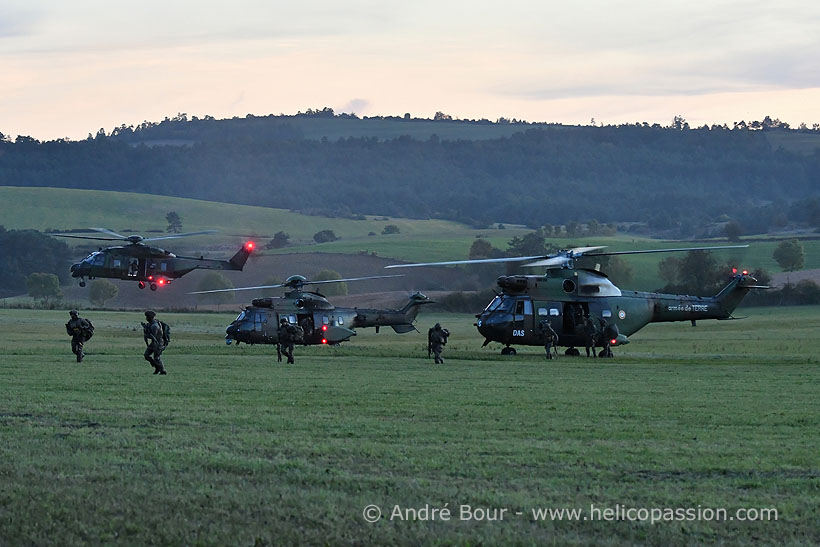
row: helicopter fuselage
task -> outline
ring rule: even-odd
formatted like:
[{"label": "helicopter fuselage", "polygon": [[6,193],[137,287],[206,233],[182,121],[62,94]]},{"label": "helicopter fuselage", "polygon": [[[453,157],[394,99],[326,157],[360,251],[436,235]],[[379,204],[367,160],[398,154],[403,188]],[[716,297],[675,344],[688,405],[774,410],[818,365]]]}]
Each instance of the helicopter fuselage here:
[{"label": "helicopter fuselage", "polygon": [[[544,345],[544,339],[540,326],[541,321],[546,320],[558,336],[557,346],[584,347],[588,336],[584,326],[588,317],[597,331],[595,346],[603,346],[608,341],[611,346],[627,344],[630,336],[651,322],[692,321],[704,319],[729,319],[733,310],[754,284],[754,278],[744,274],[734,275],[729,284],[715,297],[704,297],[619,290],[603,273],[581,269],[550,269],[545,276],[526,275],[502,276],[497,281],[502,291],[477,317],[476,326],[485,339],[485,343],[498,342],[508,347],[512,345]],[[614,326],[617,334],[607,341],[604,337],[607,326]]]},{"label": "helicopter fuselage", "polygon": [[414,294],[406,306],[399,310],[385,309],[353,308],[334,307],[322,294],[298,290],[289,292],[283,297],[257,298],[226,328],[226,341],[229,345],[234,341],[249,344],[278,344],[278,327],[282,319],[295,326],[301,326],[303,333],[302,345],[323,344],[338,344],[356,335],[355,328],[375,327],[390,326],[396,333],[404,333],[416,330],[413,324],[420,305],[433,302],[421,293]]},{"label": "helicopter fuselage", "polygon": [[203,257],[181,257],[163,249],[136,243],[128,245],[105,248],[91,253],[81,261],[72,265],[70,269],[72,277],[80,279],[83,287],[85,279],[107,278],[137,281],[142,289],[147,282],[155,290],[158,285],[164,285],[196,269],[241,270],[253,247],[253,243],[247,243],[229,260],[207,259]]}]

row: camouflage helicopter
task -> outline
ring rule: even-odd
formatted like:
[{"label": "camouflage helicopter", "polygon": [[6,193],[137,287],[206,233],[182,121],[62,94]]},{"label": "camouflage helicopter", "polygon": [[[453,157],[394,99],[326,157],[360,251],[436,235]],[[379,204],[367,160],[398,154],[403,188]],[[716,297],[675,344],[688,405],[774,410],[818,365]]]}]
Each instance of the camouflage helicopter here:
[{"label": "camouflage helicopter", "polygon": [[575,267],[575,260],[583,256],[588,257],[720,249],[745,248],[749,245],[601,252],[606,247],[579,247],[539,256],[391,265],[385,267],[392,268],[503,262],[525,262],[528,267],[546,267],[545,275],[506,275],[496,279],[501,292],[477,315],[476,328],[486,338],[482,347],[494,341],[504,345],[502,355],[516,355],[514,345],[545,345],[540,323],[546,321],[558,336],[558,345],[567,347],[566,355],[580,355],[576,348],[586,346],[588,334],[586,320],[591,319],[594,330],[595,346],[603,348],[610,357],[609,347],[629,344],[628,337],[652,322],[692,321],[693,326],[698,319],[732,319],[731,313],[751,289],[761,288],[747,271],[738,272],[735,268],[727,285],[715,297],[703,297],[620,290],[600,271]]},{"label": "camouflage helicopter", "polygon": [[285,318],[291,325],[302,327],[303,337],[299,343],[304,345],[337,344],[347,340],[356,335],[355,328],[375,327],[377,333],[382,326],[390,326],[397,333],[402,334],[417,330],[413,324],[420,306],[434,302],[419,292],[411,295],[407,304],[401,309],[336,308],[319,292],[303,290],[306,285],[312,285],[397,277],[402,275],[373,276],[332,280],[310,281],[302,275],[292,275],[282,284],[192,292],[188,294],[203,294],[233,291],[266,289],[283,287],[289,290],[281,297],[254,298],[251,305],[243,309],[239,315],[226,329],[226,343],[271,344],[278,344],[278,324]]},{"label": "camouflage helicopter", "polygon": [[85,279],[108,278],[137,281],[139,289],[144,289],[147,283],[152,291],[196,269],[235,270],[241,271],[254,247],[254,243],[248,240],[233,257],[226,260],[179,256],[160,248],[146,246],[145,242],[179,238],[212,233],[216,230],[204,231],[148,238],[138,235],[125,236],[104,228],[92,228],[91,230],[107,234],[111,237],[84,236],[68,234],[50,234],[59,237],[105,241],[126,241],[127,245],[110,247],[93,252],[70,268],[72,277],[80,279],[79,286],[86,286]]}]

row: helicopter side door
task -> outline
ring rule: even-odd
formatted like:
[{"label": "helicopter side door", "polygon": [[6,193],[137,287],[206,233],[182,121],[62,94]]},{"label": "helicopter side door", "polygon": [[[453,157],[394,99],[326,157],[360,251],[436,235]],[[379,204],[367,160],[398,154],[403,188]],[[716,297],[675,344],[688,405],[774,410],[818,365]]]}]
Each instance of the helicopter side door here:
[{"label": "helicopter side door", "polygon": [[533,307],[533,301],[528,297],[519,297],[515,304],[512,327],[512,334],[513,340],[523,340],[532,336],[534,324]]}]

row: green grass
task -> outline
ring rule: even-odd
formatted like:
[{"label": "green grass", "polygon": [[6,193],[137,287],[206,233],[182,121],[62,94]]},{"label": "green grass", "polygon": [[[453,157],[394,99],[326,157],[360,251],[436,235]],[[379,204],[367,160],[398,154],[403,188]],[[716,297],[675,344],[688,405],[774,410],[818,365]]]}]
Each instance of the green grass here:
[{"label": "green grass", "polygon": [[[820,492],[817,388],[820,372],[812,342],[820,328],[820,308],[751,309],[747,320],[648,326],[610,361],[568,357],[546,363],[539,348],[522,348],[517,357],[501,359],[496,344],[482,349],[469,315],[421,315],[421,330],[438,320],[453,332],[443,368],[424,358],[424,336],[367,330],[342,347],[297,348],[295,366],[279,366],[270,347],[225,346],[222,339],[229,314],[161,314],[173,326],[174,341],[165,355],[168,377],[153,376],[143,360],[139,313],[88,312],[97,329],[84,364],[75,364],[63,328],[66,312],[0,310],[0,381],[5,388],[0,408],[0,544],[366,544],[703,544],[814,544],[818,541]],[[527,515],[533,507],[587,507],[777,508],[777,522],[534,522]],[[450,507],[453,520],[365,523],[362,509],[376,503],[388,517],[393,508]],[[524,512],[500,522],[463,522],[458,519],[460,504]]]}]

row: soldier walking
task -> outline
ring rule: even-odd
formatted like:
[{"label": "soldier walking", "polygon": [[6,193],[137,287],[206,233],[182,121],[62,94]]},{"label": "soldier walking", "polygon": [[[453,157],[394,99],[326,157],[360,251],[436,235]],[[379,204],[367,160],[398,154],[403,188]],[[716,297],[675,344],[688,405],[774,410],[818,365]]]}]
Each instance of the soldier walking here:
[{"label": "soldier walking", "polygon": [[71,345],[72,351],[76,356],[76,362],[82,362],[84,355],[84,343],[92,337],[94,328],[90,321],[87,319],[79,317],[77,309],[69,311],[70,319],[65,325],[67,333],[71,338]]},{"label": "soldier walking", "polygon": [[[544,340],[546,355],[546,359],[553,359],[552,350],[556,345],[558,341],[558,336],[547,319],[542,319],[539,323],[539,330]],[[557,349],[556,354],[557,356]]]},{"label": "soldier walking", "polygon": [[450,334],[448,330],[441,327],[440,323],[436,323],[433,328],[428,331],[428,347],[433,353],[435,360],[435,364],[445,364],[441,354],[445,345]]},{"label": "soldier walking", "polygon": [[165,340],[167,336],[163,329],[163,325],[156,317],[156,313],[152,310],[146,310],[144,314],[148,323],[142,323],[144,334],[144,339],[147,346],[143,356],[154,368],[154,374],[159,374],[163,375],[167,374],[163,363],[161,359],[161,355],[166,346]]},{"label": "soldier walking", "polygon": [[590,349],[592,352],[592,358],[596,357],[596,352],[595,348],[596,346],[597,330],[593,321],[587,316],[584,322],[584,337],[587,357],[590,357]]},{"label": "soldier walking", "polygon": [[294,344],[296,336],[296,330],[294,326],[289,323],[287,319],[283,317],[280,320],[280,325],[277,332],[280,350],[287,358],[286,364],[294,364]]}]

